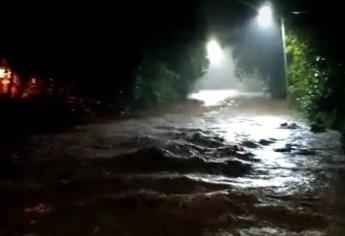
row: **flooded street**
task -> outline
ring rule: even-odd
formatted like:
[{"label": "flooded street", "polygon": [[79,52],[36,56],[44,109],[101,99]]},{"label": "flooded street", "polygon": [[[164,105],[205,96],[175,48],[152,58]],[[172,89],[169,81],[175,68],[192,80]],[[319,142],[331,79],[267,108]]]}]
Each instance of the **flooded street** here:
[{"label": "flooded street", "polygon": [[313,133],[304,121],[283,102],[273,101],[260,94],[249,94],[232,91],[202,91],[190,97],[194,99],[204,100],[204,105],[193,101],[146,114],[110,122],[77,127],[72,131],[63,133],[38,135],[24,138],[4,148],[5,157],[1,163],[0,186],[0,235],[223,235],[336,235],[345,235],[345,159],[341,151],[340,136],[337,132]]}]

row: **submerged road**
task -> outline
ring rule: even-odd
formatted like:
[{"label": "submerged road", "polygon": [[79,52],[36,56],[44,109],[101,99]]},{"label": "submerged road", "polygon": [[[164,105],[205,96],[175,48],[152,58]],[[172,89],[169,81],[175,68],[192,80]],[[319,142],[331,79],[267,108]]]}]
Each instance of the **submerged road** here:
[{"label": "submerged road", "polygon": [[8,147],[5,152],[9,157],[2,167],[0,183],[0,235],[198,235],[344,235],[345,229],[345,160],[340,147],[339,134],[333,131],[317,134],[310,132],[308,125],[283,102],[273,101],[260,94],[250,94],[233,91],[202,91],[190,97],[204,101],[203,105],[196,102],[175,105],[156,111],[106,123],[77,127],[72,131],[65,133],[39,135],[28,137]]}]

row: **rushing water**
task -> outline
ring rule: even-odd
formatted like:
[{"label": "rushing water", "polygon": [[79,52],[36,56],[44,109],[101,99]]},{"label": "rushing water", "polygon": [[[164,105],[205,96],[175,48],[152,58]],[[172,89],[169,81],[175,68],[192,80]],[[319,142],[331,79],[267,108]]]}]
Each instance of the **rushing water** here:
[{"label": "rushing water", "polygon": [[311,133],[306,123],[289,110],[285,103],[272,101],[259,94],[244,94],[232,91],[204,91],[190,97],[207,100],[202,108],[197,103],[179,104],[154,115],[148,115],[111,122],[80,127],[71,132],[30,137],[22,141],[20,148],[8,147],[10,158],[1,179],[1,203],[4,210],[1,214],[0,234],[65,235],[344,235],[344,199],[345,159],[341,152],[338,133],[331,131],[319,134]]}]

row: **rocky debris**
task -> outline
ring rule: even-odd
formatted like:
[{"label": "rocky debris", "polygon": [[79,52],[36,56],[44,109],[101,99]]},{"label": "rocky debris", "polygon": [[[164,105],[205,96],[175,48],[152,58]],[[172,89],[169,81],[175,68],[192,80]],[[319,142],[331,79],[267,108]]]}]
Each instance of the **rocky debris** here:
[{"label": "rocky debris", "polygon": [[310,148],[304,148],[300,146],[297,145],[287,144],[284,146],[286,147],[274,149],[275,152],[287,153],[291,153],[297,155],[301,155],[305,156],[316,155],[317,153],[314,149]]},{"label": "rocky debris", "polygon": [[295,123],[291,123],[285,122],[286,123],[282,123],[280,126],[280,128],[285,129],[296,129],[301,128]]},{"label": "rocky debris", "polygon": [[326,132],[326,127],[320,123],[316,122],[312,123],[310,128],[311,132],[316,133],[321,133]]}]

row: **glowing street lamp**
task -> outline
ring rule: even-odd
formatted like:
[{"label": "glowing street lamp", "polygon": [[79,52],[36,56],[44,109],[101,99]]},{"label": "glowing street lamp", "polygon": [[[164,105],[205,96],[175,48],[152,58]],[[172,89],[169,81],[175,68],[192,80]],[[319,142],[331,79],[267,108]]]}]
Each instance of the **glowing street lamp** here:
[{"label": "glowing street lamp", "polygon": [[215,64],[213,65],[219,64],[219,63],[223,58],[223,52],[220,45],[219,44],[216,40],[211,40],[207,45],[207,50],[208,58],[211,64]]},{"label": "glowing street lamp", "polygon": [[272,26],[274,21],[273,16],[273,11],[271,6],[267,4],[260,8],[258,12],[258,16],[257,19],[260,26],[266,28]]}]

